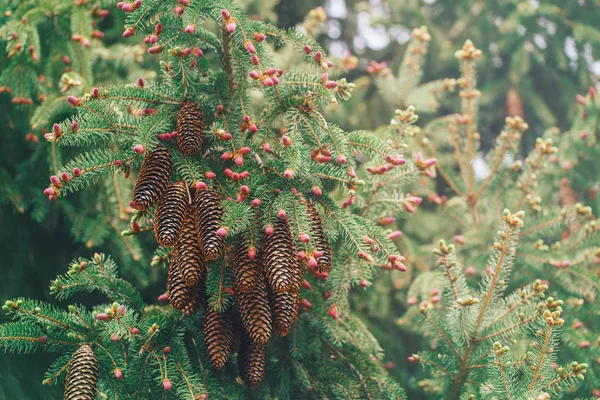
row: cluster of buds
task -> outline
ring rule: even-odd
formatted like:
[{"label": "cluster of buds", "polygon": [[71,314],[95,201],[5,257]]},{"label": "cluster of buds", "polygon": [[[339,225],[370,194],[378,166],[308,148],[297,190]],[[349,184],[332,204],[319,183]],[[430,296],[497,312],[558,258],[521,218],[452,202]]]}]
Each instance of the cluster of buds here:
[{"label": "cluster of buds", "polygon": [[329,89],[334,89],[337,87],[338,83],[335,81],[329,80],[329,74],[327,73],[323,73],[321,77],[321,82],[323,85],[325,87]]},{"label": "cluster of buds", "polygon": [[[50,178],[51,185],[47,188],[43,192],[46,197],[47,195],[49,200],[55,200],[58,198],[60,190],[63,186],[66,183],[72,178],[67,172],[63,172],[59,177],[53,174]],[[81,171],[76,167],[73,171],[73,176],[77,177],[81,175]]]},{"label": "cluster of buds", "polygon": [[[22,306],[23,304],[23,300],[17,300],[16,302],[8,299],[2,307],[2,311],[15,311],[19,310]],[[41,310],[37,311],[41,313]],[[35,308],[38,309],[40,308]]]},{"label": "cluster of buds", "polygon": [[445,240],[440,240],[439,243],[438,247],[433,250],[434,254],[441,257],[445,257],[455,252],[455,246],[452,244],[446,244]]},{"label": "cluster of buds", "polygon": [[497,358],[501,358],[501,356],[508,352],[510,347],[504,346],[499,342],[495,342],[493,345],[493,348],[494,354]]},{"label": "cluster of buds", "polygon": [[253,79],[261,82],[263,86],[270,87],[278,85],[280,83],[279,78],[283,75],[284,71],[281,69],[277,70],[276,68],[270,68],[261,74],[258,70],[253,70],[249,72],[249,77]]},{"label": "cluster of buds", "polygon": [[391,74],[391,70],[388,66],[387,62],[386,61],[378,62],[374,61],[370,61],[370,63],[366,70],[370,74],[376,76],[381,76],[386,77],[390,75]]},{"label": "cluster of buds", "polygon": [[62,86],[61,90],[64,94],[65,93],[69,90],[74,87],[78,87],[82,85],[82,81],[79,79],[74,78],[74,77],[69,74],[65,74],[61,77],[60,82],[61,86]]},{"label": "cluster of buds", "polygon": [[[316,148],[312,150],[310,156],[315,162],[322,163],[326,163],[330,161],[331,161],[332,157],[330,152],[328,148],[323,147],[321,148]],[[285,138],[287,138],[290,140],[286,142],[288,142],[291,144],[291,139],[289,139],[289,137],[285,136],[282,139],[283,144],[285,145],[286,141]]]},{"label": "cluster of buds", "polygon": [[[109,308],[105,309],[105,311],[96,315],[96,318],[101,321],[109,321],[115,318],[121,317],[125,315],[126,310],[126,306],[115,302]],[[138,332],[139,334],[139,329]]]},{"label": "cluster of buds", "polygon": [[245,115],[243,118],[242,123],[240,127],[240,131],[243,132],[247,132],[245,131],[250,130],[250,132],[255,133],[258,131],[258,126],[254,123],[249,115]]},{"label": "cluster of buds", "polygon": [[437,158],[431,158],[425,159],[421,153],[417,153],[415,156],[415,164],[418,170],[425,176],[430,177],[434,176],[433,168],[437,162]]},{"label": "cluster of buds", "polygon": [[[515,214],[511,214],[509,210],[505,209],[503,212],[503,217],[504,221],[512,227],[516,227],[520,228],[524,226],[523,218],[524,214],[524,212],[523,211],[519,211]],[[502,237],[503,232],[499,232],[499,236]]]},{"label": "cluster of buds", "polygon": [[415,209],[420,205],[423,199],[422,198],[417,196],[409,195],[403,201],[403,205],[405,209],[408,213],[414,213]]},{"label": "cluster of buds", "polygon": [[[353,83],[348,82],[346,78],[341,78],[337,83],[337,88],[336,93],[345,101],[349,99],[354,88],[355,88],[355,84]],[[337,101],[336,98],[332,96],[331,102],[336,105]]]},{"label": "cluster of buds", "polygon": [[225,152],[221,155],[221,159],[225,161],[226,160],[233,160],[236,165],[241,167],[244,163],[244,157],[249,154],[250,150],[251,150],[250,147],[246,146],[234,151]]},{"label": "cluster of buds", "polygon": [[412,363],[416,363],[420,362],[421,359],[419,355],[415,354],[412,354],[412,355],[408,357],[408,361]]},{"label": "cluster of buds", "polygon": [[506,117],[505,120],[506,126],[510,128],[513,128],[521,132],[522,132],[526,131],[529,127],[529,125],[524,121],[522,117],[518,116],[514,116],[516,117]]},{"label": "cluster of buds", "polygon": [[33,101],[32,100],[31,98],[27,98],[20,96],[22,97],[15,97],[11,99],[11,101],[13,104],[22,105],[31,105]]},{"label": "cluster of buds", "polygon": [[130,13],[138,9],[142,6],[142,0],[135,0],[132,2],[119,2],[117,3],[117,7],[126,13]]},{"label": "cluster of buds", "polygon": [[561,326],[565,323],[564,319],[560,318],[561,316],[561,311],[559,310],[551,312],[550,310],[545,310],[542,316],[547,324],[547,325],[551,327],[554,326]]},{"label": "cluster of buds", "polygon": [[[227,168],[223,171],[225,177],[229,178],[230,179],[235,182],[238,182],[248,177],[251,174],[247,171],[244,171],[240,173],[232,171],[231,169]],[[205,172],[205,177],[209,179],[213,179],[217,176],[215,174],[211,172],[207,172],[206,174]]]},{"label": "cluster of buds", "polygon": [[143,41],[146,44],[154,44],[158,42],[160,34],[163,32],[163,27],[162,23],[157,23],[152,34],[145,37]]},{"label": "cluster of buds", "polygon": [[[533,289],[537,296],[541,297],[545,296],[545,291],[549,289],[549,285],[538,279],[534,282],[533,287]],[[522,297],[526,297],[526,293],[525,292],[525,296],[523,292],[521,294]]]},{"label": "cluster of buds", "polygon": [[532,211],[537,212],[541,212],[542,208],[541,204],[542,200],[540,196],[536,196],[529,193],[526,197],[526,201],[527,201]]},{"label": "cluster of buds", "polygon": [[319,34],[322,28],[323,23],[327,21],[327,15],[325,10],[321,5],[309,11],[305,19],[302,23],[301,26],[306,33],[311,37],[313,37]]},{"label": "cluster of buds", "polygon": [[79,42],[83,47],[88,47],[90,43],[88,38],[85,37],[79,34],[72,34],[71,39],[71,40],[75,42]]},{"label": "cluster of buds", "polygon": [[457,305],[461,307],[467,307],[476,305],[479,303],[479,299],[473,297],[469,295],[465,298],[458,298],[456,301]]},{"label": "cluster of buds", "polygon": [[[250,190],[248,186],[246,185],[242,185],[240,188],[238,195],[236,199],[236,202],[239,203],[245,200],[248,196],[250,192]],[[258,199],[254,199],[257,200],[260,202],[260,200]],[[254,200],[253,203],[254,205]]]},{"label": "cluster of buds", "polygon": [[455,52],[455,57],[460,60],[473,60],[478,58],[482,55],[482,51],[476,48],[471,40],[466,40],[462,48]]},{"label": "cluster of buds", "polygon": [[549,263],[554,267],[560,269],[565,269],[570,267],[571,266],[571,262],[568,260],[551,260]]},{"label": "cluster of buds", "polygon": [[581,203],[577,203],[576,205],[575,203],[575,209],[576,215],[581,216],[585,218],[589,218],[593,216],[592,212],[592,208],[589,206],[585,206]]},{"label": "cluster of buds", "polygon": [[39,57],[37,53],[35,53],[35,49],[33,45],[32,45],[28,48],[30,56],[34,62],[37,61],[38,61]]},{"label": "cluster of buds", "polygon": [[177,133],[178,132],[174,131],[170,133],[161,133],[157,134],[158,139],[162,140],[166,140],[169,141],[175,139],[177,135]]},{"label": "cluster of buds", "polygon": [[237,26],[235,20],[236,22],[236,19],[232,17],[230,12],[228,10],[225,9],[221,10],[221,16],[222,16],[224,20],[224,26],[227,32],[231,34],[235,32]]},{"label": "cluster of buds", "polygon": [[374,175],[383,175],[390,171],[395,167],[405,164],[406,162],[402,155],[387,155],[386,158],[387,163],[376,167],[374,166],[367,167],[368,172]]},{"label": "cluster of buds", "polygon": [[418,28],[414,28],[412,31],[412,37],[422,42],[428,42],[431,40],[431,36],[428,31],[428,29],[426,26],[422,26]]},{"label": "cluster of buds", "polygon": [[320,51],[313,52],[313,48],[308,44],[304,46],[304,52],[307,56],[312,54],[312,58],[314,62],[318,64],[323,70],[327,70],[331,68],[333,68],[334,64],[332,61],[325,59],[322,52]]},{"label": "cluster of buds", "polygon": [[227,132],[223,129],[219,128],[214,131],[215,136],[219,139],[224,141],[233,139],[232,138],[232,136],[230,132]]}]

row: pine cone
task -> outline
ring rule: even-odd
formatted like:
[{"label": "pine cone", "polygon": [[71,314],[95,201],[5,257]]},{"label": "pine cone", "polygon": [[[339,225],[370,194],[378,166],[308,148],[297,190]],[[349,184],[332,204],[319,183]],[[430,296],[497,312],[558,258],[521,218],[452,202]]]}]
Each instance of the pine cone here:
[{"label": "pine cone", "polygon": [[262,266],[257,255],[253,260],[248,255],[248,247],[246,244],[246,238],[243,236],[240,241],[233,268],[235,288],[235,292],[243,292],[251,290],[255,287],[257,280],[264,279],[263,276]]},{"label": "pine cone", "polygon": [[264,376],[265,368],[265,358],[264,345],[253,343],[250,338],[244,335],[242,341],[238,358],[238,366],[242,380],[249,388],[254,389],[259,386]]},{"label": "pine cone", "polygon": [[295,258],[293,243],[289,225],[286,220],[279,218],[274,228],[274,232],[270,235],[265,235],[263,242],[263,256],[264,268],[269,285],[272,290],[278,292],[287,292],[294,291],[299,284],[297,277],[297,269],[295,265]]},{"label": "pine cone", "polygon": [[225,366],[233,347],[234,343],[234,338],[233,325],[230,316],[226,313],[218,313],[206,306],[203,325],[203,335],[205,344],[207,348],[212,365],[215,370],[219,370]]},{"label": "pine cone", "polygon": [[183,279],[188,286],[193,286],[199,284],[202,279],[202,274],[205,267],[204,259],[198,239],[198,231],[194,216],[194,211],[192,206],[188,206],[186,211],[182,229],[175,246],[173,257],[177,258],[177,262],[182,274]]},{"label": "pine cone", "polygon": [[321,218],[313,205],[307,202],[307,213],[311,221],[311,241],[315,244],[316,250],[322,252],[322,256],[317,259],[317,267],[315,268],[316,272],[323,273],[327,273],[330,271],[332,264],[332,253],[330,245],[323,231]]},{"label": "pine cone", "polygon": [[98,364],[97,359],[91,347],[87,344],[83,344],[74,352],[68,365],[68,370],[65,385],[64,400],[94,400],[96,397],[98,377]]},{"label": "pine cone", "polygon": [[171,156],[167,149],[160,144],[157,148],[145,156],[133,190],[134,209],[144,211],[152,207],[165,190],[172,172],[172,165]]},{"label": "pine cone", "polygon": [[201,287],[202,281],[193,286],[188,286],[184,279],[181,264],[175,254],[172,254],[167,283],[169,295],[169,301],[173,308],[182,311],[187,315],[194,314],[202,304],[202,297],[203,291]]},{"label": "pine cone", "polygon": [[204,117],[201,108],[196,104],[192,102],[186,102],[180,109],[177,122],[177,135],[178,145],[182,153],[186,155],[192,155],[200,151],[202,146],[202,136],[205,128]]},{"label": "pine cone", "polygon": [[264,276],[259,276],[255,283],[254,288],[246,291],[235,291],[236,297],[239,307],[242,326],[254,344],[266,344],[270,339],[272,327],[272,316],[268,297],[268,293]]},{"label": "pine cone", "polygon": [[285,293],[271,292],[270,298],[273,320],[273,329],[279,336],[285,336],[288,334],[291,327],[298,317],[299,295],[298,293]]},{"label": "pine cone", "polygon": [[170,247],[174,245],[181,232],[183,225],[186,208],[188,201],[188,197],[185,183],[180,182],[169,185],[159,200],[155,213],[154,229],[155,237],[158,243],[166,247]]},{"label": "pine cone", "polygon": [[223,216],[224,212],[221,199],[218,193],[212,189],[196,190],[194,200],[196,219],[199,225],[200,239],[202,251],[207,260],[213,260],[217,259],[224,249],[225,241],[223,237],[217,236],[216,232],[223,225]]}]

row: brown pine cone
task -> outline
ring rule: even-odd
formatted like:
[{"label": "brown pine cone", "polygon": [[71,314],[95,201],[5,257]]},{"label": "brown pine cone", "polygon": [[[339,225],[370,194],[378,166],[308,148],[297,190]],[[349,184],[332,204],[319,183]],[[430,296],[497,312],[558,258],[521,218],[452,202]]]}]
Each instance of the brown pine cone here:
[{"label": "brown pine cone", "polygon": [[222,226],[224,211],[221,199],[218,193],[212,189],[206,189],[202,190],[197,190],[194,197],[194,201],[196,220],[199,225],[201,247],[206,260],[214,260],[218,258],[224,249],[225,241],[224,237],[217,236],[216,232]]},{"label": "brown pine cone", "polygon": [[265,370],[265,358],[264,345],[253,343],[251,339],[244,335],[238,356],[238,366],[241,377],[243,381],[249,388],[254,389],[259,386],[264,376]]},{"label": "brown pine cone", "polygon": [[311,221],[311,241],[314,243],[316,250],[322,252],[322,256],[317,259],[317,267],[315,268],[316,272],[323,273],[327,273],[330,271],[332,264],[332,251],[329,243],[323,231],[321,218],[313,205],[307,202],[307,213]]},{"label": "brown pine cone", "polygon": [[270,294],[270,299],[273,321],[273,331],[281,336],[285,336],[288,334],[291,327],[298,317],[299,299],[299,293],[280,293],[272,291]]},{"label": "brown pine cone", "polygon": [[188,202],[188,195],[184,181],[173,184],[169,185],[159,200],[155,213],[154,229],[155,237],[158,243],[166,247],[170,247],[174,245],[181,232],[183,225],[185,213]]},{"label": "brown pine cone", "polygon": [[201,289],[202,281],[193,286],[188,286],[183,276],[181,264],[175,254],[172,254],[167,283],[167,288],[169,295],[169,301],[173,308],[182,311],[187,315],[193,314],[202,306],[203,290]]},{"label": "brown pine cone", "polygon": [[236,297],[238,303],[242,325],[253,343],[260,344],[266,344],[270,339],[272,328],[272,316],[268,296],[267,288],[264,276],[259,276],[255,283],[254,288],[246,291],[235,291]]},{"label": "brown pine cone", "polygon": [[144,211],[153,206],[166,189],[172,172],[172,163],[171,156],[167,149],[160,144],[158,147],[145,156],[133,190],[133,196],[134,208],[138,210]]},{"label": "brown pine cone", "polygon": [[235,287],[235,292],[242,292],[252,290],[255,286],[258,279],[263,279],[263,272],[259,257],[257,254],[252,260],[248,255],[248,248],[245,236],[242,235],[233,266],[233,270]]},{"label": "brown pine cone", "polygon": [[185,102],[181,108],[178,115],[177,126],[177,141],[181,152],[186,155],[192,155],[200,151],[202,146],[202,137],[205,127],[204,117],[201,108],[196,104],[192,102]]},{"label": "brown pine cone", "polygon": [[183,228],[176,243],[173,256],[177,258],[177,262],[182,274],[183,279],[188,286],[193,286],[199,284],[202,279],[203,270],[205,269],[205,264],[200,245],[198,241],[198,231],[195,220],[193,206],[188,206],[185,214],[185,218],[183,224]]},{"label": "brown pine cone", "polygon": [[98,377],[98,364],[97,359],[91,347],[86,344],[82,344],[73,354],[68,365],[68,370],[65,385],[64,400],[94,400],[96,397]]},{"label": "brown pine cone", "polygon": [[215,370],[219,370],[224,367],[231,353],[234,342],[233,324],[231,320],[231,316],[227,313],[218,313],[207,306],[204,316],[203,329],[203,333],[204,341],[208,351],[212,366]]},{"label": "brown pine cone", "polygon": [[299,284],[297,277],[297,269],[295,265],[296,257],[294,253],[294,248],[290,230],[289,223],[279,217],[274,227],[274,231],[271,235],[265,234],[263,241],[262,253],[263,257],[264,269],[270,287],[273,291],[280,292],[287,292],[294,291]]}]

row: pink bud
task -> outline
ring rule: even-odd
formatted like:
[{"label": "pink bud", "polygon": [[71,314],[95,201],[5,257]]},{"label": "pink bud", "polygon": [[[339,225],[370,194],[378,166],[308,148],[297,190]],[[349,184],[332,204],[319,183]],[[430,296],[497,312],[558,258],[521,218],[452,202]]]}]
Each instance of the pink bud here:
[{"label": "pink bud", "polygon": [[159,295],[157,299],[159,301],[168,301],[169,299],[169,295],[166,293],[162,293],[164,294]]},{"label": "pink bud", "polygon": [[212,179],[216,178],[216,174],[214,172],[210,171],[209,171],[204,174],[207,179]]},{"label": "pink bud", "polygon": [[282,210],[279,210],[277,215],[278,215],[279,218],[284,218],[286,217],[286,213],[285,210],[281,209]]},{"label": "pink bud", "polygon": [[582,349],[588,348],[590,346],[590,342],[586,340],[582,341],[578,344],[578,346],[581,350]]},{"label": "pink bud", "polygon": [[308,243],[310,240],[310,239],[309,235],[303,232],[300,236],[300,241],[304,243]]},{"label": "pink bud", "polygon": [[312,189],[313,194],[316,196],[322,196],[322,191],[319,187],[315,186]]},{"label": "pink bud", "polygon": [[302,282],[302,287],[307,290],[311,290],[311,285],[308,281],[304,280]]},{"label": "pink bud", "polygon": [[184,10],[183,7],[177,6],[175,9],[176,16],[177,15],[179,16],[182,15]]},{"label": "pink bud", "polygon": [[475,269],[473,267],[469,267],[465,269],[465,274],[468,276],[473,276],[475,273]]},{"label": "pink bud", "polygon": [[577,103],[581,104],[581,105],[585,104],[585,97],[583,95],[579,94],[578,95],[577,93],[576,98]]},{"label": "pink bud", "polygon": [[325,85],[328,89],[333,89],[337,87],[337,82],[333,81],[327,81]]},{"label": "pink bud", "polygon": [[306,258],[306,253],[303,251],[298,251],[296,254],[297,258],[303,260]]},{"label": "pink bud", "polygon": [[115,378],[120,379],[122,378],[123,374],[122,370],[118,368],[115,368],[113,372],[114,372],[114,374]]},{"label": "pink bud", "polygon": [[357,176],[355,171],[353,170],[348,170],[347,172],[348,176],[352,178],[356,178]]},{"label": "pink bud", "polygon": [[256,80],[260,78],[260,75],[258,71],[252,70],[254,71],[250,71],[248,75],[249,75],[249,77]]},{"label": "pink bud", "polygon": [[72,132],[76,132],[79,128],[79,125],[77,121],[73,121],[72,125],[71,126],[71,130]]},{"label": "pink bud", "polygon": [[413,356],[409,356],[408,359],[408,361],[412,363],[416,363],[417,361],[417,359]]},{"label": "pink bud", "polygon": [[111,341],[116,342],[120,340],[122,338],[118,335],[113,333],[112,335],[111,333]]},{"label": "pink bud", "polygon": [[201,49],[199,48],[195,48],[194,51],[194,56],[199,58],[203,56],[203,53]]},{"label": "pink bud", "polygon": [[261,200],[257,198],[256,198],[252,200],[252,205],[255,206],[259,206],[261,204]]},{"label": "pink bud", "polygon": [[262,144],[262,148],[264,151],[269,152],[271,150],[270,145],[270,144],[265,142],[265,143]]},{"label": "pink bud", "polygon": [[361,259],[365,259],[366,257],[366,255],[364,251],[360,251],[358,254],[358,257]]},{"label": "pink bud", "polygon": [[232,152],[226,152],[222,154],[221,157],[222,160],[229,160],[231,159],[233,155]]},{"label": "pink bud", "polygon": [[407,302],[407,304],[411,306],[416,304],[417,303],[417,299],[414,297],[410,297]]},{"label": "pink bud", "polygon": [[229,11],[225,9],[222,9],[221,12],[222,17],[227,20],[231,18],[231,15]]},{"label": "pink bud", "polygon": [[144,146],[140,145],[137,145],[134,147],[134,151],[138,154],[140,154],[144,153],[145,149]]},{"label": "pink bud", "polygon": [[242,156],[236,156],[234,159],[235,164],[238,166],[242,166],[244,162],[244,160]]},{"label": "pink bud", "polygon": [[80,102],[78,98],[74,96],[67,96],[67,101],[72,105],[75,107],[77,107],[78,106]]},{"label": "pink bud", "polygon": [[267,78],[264,79],[262,83],[264,84],[262,85],[269,87],[274,85],[274,82],[272,78],[267,77]]},{"label": "pink bud", "polygon": [[184,29],[186,33],[191,34],[195,33],[196,28],[195,27],[194,25],[190,24],[191,25],[187,25],[185,29]]},{"label": "pink bud", "polygon": [[162,351],[163,351],[163,354],[168,354],[172,351],[171,350],[170,346],[165,346]]},{"label": "pink bud", "polygon": [[123,4],[121,8],[123,11],[128,13],[133,12],[134,8],[132,4],[126,3],[124,4]]},{"label": "pink bud", "polygon": [[68,182],[70,178],[67,172],[62,172],[61,175],[61,180],[64,182]]},{"label": "pink bud", "polygon": [[133,36],[135,32],[135,30],[131,28],[127,28],[122,34],[123,38],[128,38]]},{"label": "pink bud", "polygon": [[301,299],[300,304],[306,309],[310,309],[312,306],[312,304],[306,299]]},{"label": "pink bud", "polygon": [[162,51],[162,47],[160,46],[153,46],[148,49],[148,53],[151,54],[157,54],[161,52]]},{"label": "pink bud", "polygon": [[171,390],[172,384],[170,380],[166,379],[163,381],[163,385],[164,389],[168,391]]},{"label": "pink bud", "polygon": [[288,146],[291,145],[292,141],[290,137],[286,135],[285,134],[282,138],[282,143],[284,146]]},{"label": "pink bud", "polygon": [[292,170],[288,169],[287,168],[284,172],[284,178],[285,176],[288,180],[289,179],[293,178],[294,174],[294,172]]},{"label": "pink bud", "polygon": [[100,313],[96,315],[96,317],[99,321],[100,320],[104,321],[108,319],[108,315],[105,313]]},{"label": "pink bud", "polygon": [[93,98],[98,98],[100,94],[99,91],[100,90],[96,87],[97,88],[93,88],[91,94]]},{"label": "pink bud", "polygon": [[394,240],[400,238],[403,234],[403,232],[401,231],[392,231],[388,236],[388,237],[390,240]]},{"label": "pink bud", "polygon": [[339,317],[337,307],[337,305],[332,305],[328,310],[328,315],[335,320],[337,320]]},{"label": "pink bud", "polygon": [[216,235],[220,237],[225,237],[227,234],[227,229],[223,227],[221,227],[216,231]]},{"label": "pink bud", "polygon": [[254,33],[254,39],[259,43],[265,40],[265,35],[257,32],[258,33]]},{"label": "pink bud", "polygon": [[258,128],[256,124],[254,123],[253,123],[249,125],[249,130],[253,133],[254,133],[258,132]]},{"label": "pink bud", "polygon": [[61,184],[60,180],[57,176],[53,175],[50,177],[50,181],[53,185],[58,186],[62,185]]},{"label": "pink bud", "polygon": [[47,339],[47,337],[45,336],[41,336],[40,335],[39,340],[42,343],[46,343]]},{"label": "pink bud", "polygon": [[229,33],[233,33],[236,29],[236,23],[234,22],[229,22],[228,24],[227,22],[226,28]]},{"label": "pink bud", "polygon": [[265,231],[267,235],[269,235],[273,234],[274,230],[274,228],[270,225],[266,227]]},{"label": "pink bud", "polygon": [[310,54],[312,51],[312,47],[310,45],[306,45],[305,44],[304,49],[305,54]]},{"label": "pink bud", "polygon": [[405,203],[403,204],[405,209],[408,213],[414,213],[415,210],[413,206],[408,203]]},{"label": "pink bud", "polygon": [[201,181],[197,181],[199,182],[196,182],[195,186],[197,190],[203,190],[207,188],[207,184]]},{"label": "pink bud", "polygon": [[43,193],[44,195],[49,196],[55,196],[57,193],[55,188],[51,187],[47,188],[43,191]]},{"label": "pink bud", "polygon": [[247,42],[246,42],[244,46],[249,53],[253,54],[257,51],[256,50],[253,43],[249,41]]},{"label": "pink bud", "polygon": [[346,156],[342,155],[339,155],[337,158],[337,162],[340,164],[344,164],[348,161],[347,160]]},{"label": "pink bud", "polygon": [[385,217],[380,220],[380,224],[383,226],[386,226],[391,224],[395,222],[395,218],[390,216],[386,217]]},{"label": "pink bud", "polygon": [[363,279],[362,279],[359,283],[360,286],[365,288],[369,286],[369,282],[367,280]]},{"label": "pink bud", "polygon": [[251,246],[248,250],[248,258],[253,259],[256,257],[256,248],[253,246]]},{"label": "pink bud", "polygon": [[134,327],[132,327],[130,331],[133,335],[138,335],[140,332],[138,328]]}]

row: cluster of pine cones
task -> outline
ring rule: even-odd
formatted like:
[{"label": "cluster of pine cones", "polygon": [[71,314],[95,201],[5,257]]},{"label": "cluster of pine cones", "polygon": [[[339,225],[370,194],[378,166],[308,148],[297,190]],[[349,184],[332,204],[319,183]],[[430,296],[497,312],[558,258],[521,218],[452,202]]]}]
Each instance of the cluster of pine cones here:
[{"label": "cluster of pine cones", "polygon": [[[261,251],[257,254],[255,247],[248,244],[248,237],[242,234],[232,265],[235,285],[234,291],[239,311],[231,310],[221,314],[205,306],[203,335],[213,367],[218,370],[225,365],[231,353],[239,349],[238,357],[240,373],[246,385],[252,388],[259,386],[264,374],[264,346],[270,339],[272,332],[282,336],[287,335],[298,315],[300,289],[306,264],[296,256],[290,225],[286,218],[278,218],[271,232],[266,233],[262,241]],[[220,195],[212,188],[190,190],[184,182],[169,183],[173,168],[169,151],[161,145],[146,155],[133,191],[133,207],[144,212],[156,204],[154,230],[157,242],[166,247],[173,247],[167,285],[171,306],[189,315],[195,312],[206,303],[205,282],[209,261],[218,259],[225,250],[225,229],[222,225],[224,211]],[[201,148],[201,134],[204,124],[199,106],[187,102],[180,111],[177,126],[180,151],[184,154],[196,154]],[[322,229],[320,217],[312,204],[305,202],[311,222],[311,240],[318,255],[315,272],[327,273],[331,267],[332,257],[330,246]]]}]

